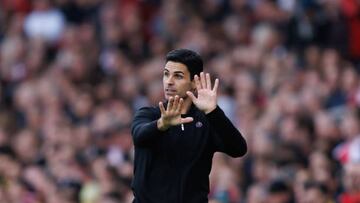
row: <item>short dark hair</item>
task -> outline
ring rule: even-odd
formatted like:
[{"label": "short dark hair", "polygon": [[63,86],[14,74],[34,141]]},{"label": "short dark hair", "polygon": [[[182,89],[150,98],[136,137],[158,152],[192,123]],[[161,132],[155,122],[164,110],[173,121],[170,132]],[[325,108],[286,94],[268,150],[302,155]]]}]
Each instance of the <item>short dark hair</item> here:
[{"label": "short dark hair", "polygon": [[308,181],[304,183],[304,186],[305,190],[314,189],[315,189],[319,190],[322,194],[327,195],[329,190],[327,186],[325,184],[318,182],[312,181]]},{"label": "short dark hair", "polygon": [[186,49],[177,49],[170,51],[166,56],[166,62],[171,61],[181,63],[185,65],[186,66],[190,73],[191,80],[193,80],[193,79],[195,75],[199,75],[203,70],[203,61],[200,55],[194,51]]},{"label": "short dark hair", "polygon": [[290,189],[287,184],[284,180],[273,180],[270,184],[268,188],[268,192],[271,194],[286,193],[290,192]]}]

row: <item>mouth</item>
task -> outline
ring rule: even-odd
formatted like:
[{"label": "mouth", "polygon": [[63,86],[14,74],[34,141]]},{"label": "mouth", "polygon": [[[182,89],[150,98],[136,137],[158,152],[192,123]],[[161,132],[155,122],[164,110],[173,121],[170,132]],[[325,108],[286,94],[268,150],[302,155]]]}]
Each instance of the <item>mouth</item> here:
[{"label": "mouth", "polygon": [[177,91],[174,89],[166,88],[165,90],[165,94],[168,95],[172,95],[176,94]]}]

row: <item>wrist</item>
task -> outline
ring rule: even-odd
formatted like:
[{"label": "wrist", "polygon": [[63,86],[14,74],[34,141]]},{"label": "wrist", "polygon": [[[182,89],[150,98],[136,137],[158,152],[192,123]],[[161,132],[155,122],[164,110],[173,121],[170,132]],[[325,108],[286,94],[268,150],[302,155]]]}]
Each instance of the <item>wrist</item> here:
[{"label": "wrist", "polygon": [[165,124],[162,118],[161,118],[157,120],[157,128],[161,131],[166,131],[169,127],[169,126]]}]

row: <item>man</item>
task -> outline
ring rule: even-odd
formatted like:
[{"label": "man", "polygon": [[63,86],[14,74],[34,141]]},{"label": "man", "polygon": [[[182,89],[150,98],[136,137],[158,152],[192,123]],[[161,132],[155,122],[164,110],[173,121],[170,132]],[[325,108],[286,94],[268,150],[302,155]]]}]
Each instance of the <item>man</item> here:
[{"label": "man", "polygon": [[166,57],[166,63],[163,74],[163,81],[166,103],[159,102],[159,107],[145,107],[137,111],[132,124],[132,136],[135,147],[134,176],[132,186],[135,198],[133,203],[203,203],[208,202],[207,196],[209,191],[209,175],[211,168],[213,154],[218,151],[223,152],[233,157],[243,156],[247,150],[246,142],[240,133],[217,105],[217,91],[219,82],[217,78],[213,87],[211,82],[210,75],[203,73],[203,63],[201,57],[193,51],[179,48],[168,53]]},{"label": "man", "polygon": [[309,181],[310,182],[306,182],[304,186],[305,191],[304,198],[304,202],[302,203],[333,203],[335,202],[331,200],[328,195],[328,187],[324,184],[319,182]]}]

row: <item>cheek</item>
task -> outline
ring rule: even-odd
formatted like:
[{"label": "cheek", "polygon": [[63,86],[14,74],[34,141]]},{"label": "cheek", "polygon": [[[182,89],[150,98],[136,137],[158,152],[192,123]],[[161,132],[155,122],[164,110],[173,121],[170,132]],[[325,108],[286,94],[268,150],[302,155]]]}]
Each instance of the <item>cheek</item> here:
[{"label": "cheek", "polygon": [[191,89],[192,88],[192,84],[188,82],[185,82],[182,84],[182,88],[185,89]]},{"label": "cheek", "polygon": [[179,84],[178,88],[177,89],[182,92],[185,92],[191,89],[191,85],[190,85],[186,83],[182,83],[184,84]]}]

